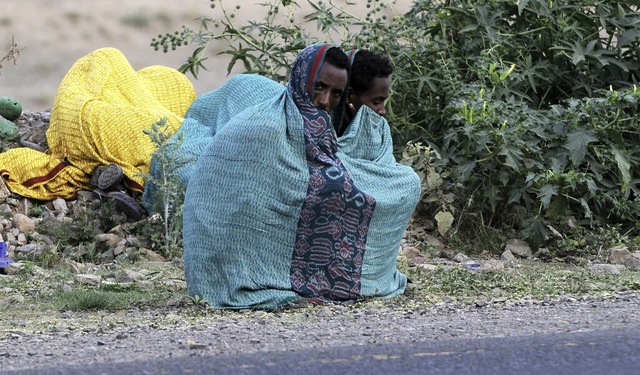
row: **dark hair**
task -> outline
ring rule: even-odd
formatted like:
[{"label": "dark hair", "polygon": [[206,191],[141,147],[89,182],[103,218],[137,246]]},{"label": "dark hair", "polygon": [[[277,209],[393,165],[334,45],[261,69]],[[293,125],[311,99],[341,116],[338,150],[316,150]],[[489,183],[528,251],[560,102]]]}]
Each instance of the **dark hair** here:
[{"label": "dark hair", "polygon": [[348,71],[350,68],[350,63],[349,59],[344,51],[338,47],[332,47],[327,50],[325,57],[325,62],[330,64],[340,69],[344,69]]},{"label": "dark hair", "polygon": [[386,55],[363,49],[358,51],[355,55],[351,70],[350,81],[350,88],[352,88],[356,95],[360,95],[372,88],[374,79],[379,78],[385,78],[390,76],[393,72],[393,68],[388,57]]}]

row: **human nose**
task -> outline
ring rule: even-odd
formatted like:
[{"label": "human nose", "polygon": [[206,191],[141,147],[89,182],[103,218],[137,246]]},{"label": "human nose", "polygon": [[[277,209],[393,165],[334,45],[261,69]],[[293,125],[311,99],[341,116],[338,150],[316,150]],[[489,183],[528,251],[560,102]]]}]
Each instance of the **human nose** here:
[{"label": "human nose", "polygon": [[325,93],[317,93],[315,97],[315,106],[320,109],[327,110],[329,109],[330,102],[329,98],[329,94]]},{"label": "human nose", "polygon": [[382,116],[385,116],[386,114],[386,109],[384,105],[381,105],[376,109],[376,113]]}]

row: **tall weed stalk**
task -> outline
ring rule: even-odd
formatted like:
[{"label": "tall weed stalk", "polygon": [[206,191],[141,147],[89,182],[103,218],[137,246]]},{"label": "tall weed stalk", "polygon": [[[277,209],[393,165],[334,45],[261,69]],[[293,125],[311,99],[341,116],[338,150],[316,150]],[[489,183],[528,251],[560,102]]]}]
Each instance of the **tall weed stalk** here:
[{"label": "tall weed stalk", "polygon": [[148,174],[145,189],[153,187],[151,195],[152,211],[160,214],[163,226],[163,244],[165,256],[176,255],[181,247],[183,236],[183,228],[182,211],[186,188],[176,173],[177,169],[185,165],[188,161],[177,153],[182,141],[181,139],[172,139],[175,133],[165,130],[167,119],[163,118],[152,125],[151,130],[145,132],[157,148],[154,154],[154,162],[158,170],[156,175]]}]

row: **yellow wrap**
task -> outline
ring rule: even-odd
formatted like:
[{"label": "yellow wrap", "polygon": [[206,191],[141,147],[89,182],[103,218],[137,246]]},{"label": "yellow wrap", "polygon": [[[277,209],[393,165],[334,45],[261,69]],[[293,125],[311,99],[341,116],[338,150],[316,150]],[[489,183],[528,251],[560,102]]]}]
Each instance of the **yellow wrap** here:
[{"label": "yellow wrap", "polygon": [[57,92],[52,110],[49,128],[46,135],[49,149],[46,154],[31,149],[19,148],[0,154],[0,174],[12,192],[26,197],[43,200],[49,200],[59,197],[68,199],[74,197],[78,190],[90,188],[89,181],[96,166],[114,163],[122,167],[127,185],[131,190],[142,191],[145,179],[140,174],[148,174],[151,156],[156,147],[143,131],[164,117],[168,118],[166,129],[176,131],[182,123],[184,115],[196,96],[193,86],[186,76],[174,69],[162,66],[151,66],[135,72],[119,49],[103,48],[86,55],[77,61],[63,79]]}]

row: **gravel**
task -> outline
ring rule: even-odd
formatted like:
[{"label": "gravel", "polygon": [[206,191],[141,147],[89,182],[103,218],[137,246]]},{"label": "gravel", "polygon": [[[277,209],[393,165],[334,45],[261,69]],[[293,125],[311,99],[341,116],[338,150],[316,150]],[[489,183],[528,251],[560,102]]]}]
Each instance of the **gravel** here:
[{"label": "gravel", "polygon": [[412,309],[367,308],[361,309],[336,305],[277,312],[251,311],[203,311],[200,318],[187,318],[180,310],[147,312],[130,311],[113,314],[63,313],[51,323],[55,328],[40,332],[21,332],[19,322],[0,339],[0,360],[3,370],[34,369],[53,366],[83,365],[108,362],[112,363],[189,356],[203,356],[259,352],[291,351],[305,349],[389,343],[411,344],[418,341],[537,335],[552,333],[628,328],[640,326],[640,299],[638,293],[632,292],[608,297],[568,297],[553,301],[521,300],[475,304],[445,303],[425,308]]}]

